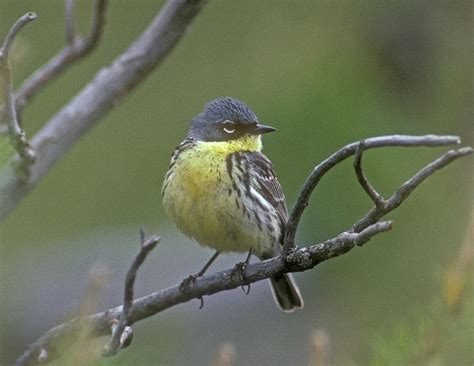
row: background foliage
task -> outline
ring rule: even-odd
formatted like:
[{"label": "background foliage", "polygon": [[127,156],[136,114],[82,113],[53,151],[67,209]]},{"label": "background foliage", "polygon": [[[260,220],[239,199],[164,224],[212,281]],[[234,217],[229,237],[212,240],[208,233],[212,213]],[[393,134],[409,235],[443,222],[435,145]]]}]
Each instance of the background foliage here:
[{"label": "background foliage", "polygon": [[[470,1],[433,2],[325,1],[244,1],[211,1],[165,63],[122,104],[118,106],[63,159],[0,227],[0,362],[11,362],[30,342],[52,326],[72,316],[119,304],[124,274],[138,245],[138,229],[160,234],[164,238],[139,274],[137,296],[174,284],[199,269],[212,253],[185,239],[164,216],[160,200],[160,186],[173,148],[183,137],[190,120],[208,100],[225,94],[247,101],[263,122],[275,126],[279,132],[265,137],[265,153],[272,159],[291,207],[302,183],[314,165],[344,144],[363,138],[385,134],[459,134],[465,144],[473,144],[472,5]],[[296,276],[307,303],[304,310],[291,315],[282,314],[274,306],[266,283],[254,284],[248,297],[238,290],[207,298],[201,311],[197,302],[179,306],[135,326],[134,345],[110,360],[99,360],[96,364],[140,364],[145,365],[210,364],[222,342],[232,342],[240,365],[304,365],[310,361],[310,336],[315,329],[324,329],[330,338],[334,365],[405,365],[422,352],[433,328],[443,319],[440,342],[435,354],[421,358],[422,364],[473,364],[474,297],[472,283],[467,283],[458,308],[448,317],[443,292],[457,283],[447,282],[449,265],[455,262],[463,240],[472,247],[472,157],[453,164],[426,182],[392,217],[395,221],[394,231],[376,238],[369,245]],[[27,135],[31,136],[102,67],[123,51],[160,9],[161,1],[111,1],[103,40],[96,51],[43,91],[26,110],[23,119]],[[314,243],[343,231],[372,205],[358,185],[348,161],[323,179],[304,217],[299,236],[299,244]],[[16,85],[64,46],[62,0],[0,1],[0,35],[4,36],[14,20],[29,9],[38,13],[38,20],[23,30],[15,45],[14,77]],[[393,149],[371,151],[365,154],[367,175],[381,192],[387,194],[443,149]],[[76,1],[76,25],[85,32],[89,26],[92,1]],[[243,256],[231,255],[219,260],[214,270],[231,266]],[[80,363],[79,352],[69,356]]]}]

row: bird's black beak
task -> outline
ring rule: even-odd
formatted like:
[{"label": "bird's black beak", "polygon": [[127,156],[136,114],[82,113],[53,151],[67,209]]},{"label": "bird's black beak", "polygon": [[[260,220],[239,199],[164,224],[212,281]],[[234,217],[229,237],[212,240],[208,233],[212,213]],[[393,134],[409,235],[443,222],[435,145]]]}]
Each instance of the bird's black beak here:
[{"label": "bird's black beak", "polygon": [[254,129],[253,133],[258,135],[273,132],[277,130],[273,127],[261,124],[256,124]]}]

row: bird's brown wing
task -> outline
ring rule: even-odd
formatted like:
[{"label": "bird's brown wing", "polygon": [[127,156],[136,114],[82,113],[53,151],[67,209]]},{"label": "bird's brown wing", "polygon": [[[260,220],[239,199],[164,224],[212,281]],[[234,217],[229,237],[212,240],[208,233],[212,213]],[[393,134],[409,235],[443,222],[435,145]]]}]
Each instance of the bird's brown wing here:
[{"label": "bird's brown wing", "polygon": [[247,157],[248,164],[248,172],[252,188],[256,190],[271,206],[275,208],[283,229],[286,224],[288,219],[288,212],[286,204],[285,197],[280,184],[277,179],[272,163],[266,156],[259,152],[246,152],[244,153]]}]

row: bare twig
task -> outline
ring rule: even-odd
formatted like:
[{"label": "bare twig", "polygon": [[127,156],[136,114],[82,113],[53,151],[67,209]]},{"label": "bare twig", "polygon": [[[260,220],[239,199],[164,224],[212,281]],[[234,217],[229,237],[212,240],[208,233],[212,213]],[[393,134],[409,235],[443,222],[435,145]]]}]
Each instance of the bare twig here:
[{"label": "bare twig", "polygon": [[441,169],[453,161],[461,157],[471,154],[474,150],[470,147],[464,147],[457,150],[450,150],[431,163],[426,166],[417,173],[411,178],[401,185],[390,198],[386,200],[383,208],[373,208],[351,228],[353,231],[358,232],[378,221],[381,218],[399,206],[413,191],[417,187],[428,177],[438,170]]},{"label": "bare twig", "polygon": [[[296,249],[285,255],[249,265],[246,269],[246,283],[250,284],[282,273],[304,271],[308,270],[322,262],[349,252],[353,248],[364,244],[377,234],[390,230],[392,226],[392,221],[374,222],[374,218],[379,219],[402,203],[415,188],[426,178],[453,161],[471,153],[472,149],[467,147],[447,152],[421,170],[399,188],[382,209],[374,208],[348,231],[321,243],[304,248]],[[133,310],[126,324],[130,325],[137,321],[147,318],[175,305],[214,294],[222,291],[234,289],[241,286],[241,279],[234,275],[234,268],[198,278],[193,285],[183,290],[180,285],[159,291],[133,301]],[[88,329],[90,336],[105,335],[111,333],[110,319],[117,319],[122,317],[124,307],[120,306],[106,311],[85,317],[77,318],[51,329],[31,345],[17,361],[17,365],[24,365],[36,362],[40,349],[47,349],[60,339],[71,336],[71,340],[84,329]],[[427,140],[422,138],[416,139],[409,137],[404,145],[400,135],[394,139],[380,138],[368,139],[376,146],[384,143],[393,144],[395,140],[399,146],[405,146],[414,141],[431,147],[434,141],[447,143],[458,142],[457,138],[453,137],[433,139],[430,135]],[[318,173],[316,179],[320,179],[329,169],[326,165],[323,171]],[[348,145],[350,151],[355,154],[358,143]],[[332,164],[335,159],[344,160],[338,156],[332,155],[333,160],[329,163],[326,159],[326,164]],[[376,209],[377,215],[371,214]],[[310,191],[306,198],[309,199]],[[348,152],[343,153],[351,156]]]},{"label": "bare twig", "polygon": [[[284,250],[284,254],[288,253],[294,248],[296,232],[300,219],[305,209],[308,205],[310,196],[324,174],[340,162],[355,154],[359,145],[359,141],[345,146],[334,153],[320,164],[316,166],[306,180],[302,188],[289,218],[285,232]],[[385,146],[420,147],[424,146],[429,147],[460,144],[460,140],[458,136],[438,136],[434,135],[416,136],[392,135],[365,139],[364,141],[365,149],[380,147]]]},{"label": "bare twig", "polygon": [[[44,176],[52,165],[57,161],[108,112],[122,100],[150,73],[162,62],[182,37],[190,24],[206,2],[205,0],[168,0],[158,15],[141,35],[128,49],[108,66],[99,71],[92,81],[87,85],[66,105],[45,126],[32,140],[32,145],[37,155],[36,163],[31,167],[31,173],[29,179],[21,185],[12,180],[2,180],[0,188],[0,220],[7,216],[26,195]],[[31,77],[41,79],[46,73]]]},{"label": "bare twig", "polygon": [[114,327],[110,341],[105,345],[103,353],[104,356],[112,356],[116,354],[120,348],[124,348],[130,344],[133,333],[129,326],[133,305],[134,284],[138,270],[144,261],[149,252],[151,252],[158,243],[160,239],[158,236],[154,235],[145,240],[143,232],[141,232],[140,250],[134,259],[129,269],[125,278],[123,308],[119,323]]},{"label": "bare twig", "polygon": [[65,34],[66,44],[70,46],[72,46],[74,42],[75,38],[74,21],[74,0],[65,0],[64,7],[65,29]]},{"label": "bare twig", "polygon": [[356,151],[354,163],[354,167],[358,181],[365,191],[373,201],[376,207],[382,208],[385,203],[384,199],[373,187],[367,179],[363,171],[362,164],[362,155],[365,148],[365,142],[361,141]]},{"label": "bare twig", "polygon": [[36,19],[36,13],[28,12],[18,19],[11,28],[4,40],[0,52],[0,85],[2,85],[2,94],[4,94],[4,106],[2,115],[0,119],[0,125],[6,125],[13,145],[20,158],[20,162],[19,167],[21,172],[26,176],[28,175],[28,169],[35,158],[34,152],[26,138],[25,134],[19,126],[16,110],[14,104],[11,70],[9,60],[9,51],[16,35],[26,24]]},{"label": "bare twig", "polygon": [[[358,243],[367,242],[372,236],[390,229],[390,224],[381,222],[361,233],[344,233],[334,238],[313,246],[293,251],[286,262],[281,257],[277,257],[250,265],[246,269],[246,283],[253,283],[270,277],[279,273],[309,270],[321,262],[342,254],[350,250]],[[179,285],[159,291],[135,300],[133,304],[133,311],[129,320],[130,325],[178,304],[187,302],[193,299],[214,294],[222,291],[234,289],[241,286],[241,279],[235,275],[234,268],[197,278],[193,286],[184,290]],[[88,329],[90,336],[97,336],[111,334],[110,319],[117,319],[121,317],[123,307],[119,306],[106,311],[85,317],[75,319],[54,327],[33,343],[29,347],[17,361],[17,365],[26,365],[35,364],[39,349],[52,347],[56,341],[67,339],[73,339],[84,329]]]},{"label": "bare twig", "polygon": [[96,0],[91,30],[88,36],[83,37],[75,35],[74,24],[74,0],[65,0],[65,27],[66,45],[59,53],[27,79],[20,87],[15,96],[15,106],[18,114],[20,114],[27,103],[49,82],[55,78],[71,64],[84,57],[94,49],[100,39],[104,29],[107,0]]},{"label": "bare twig", "polygon": [[9,51],[14,40],[18,32],[28,23],[36,19],[37,15],[33,12],[28,12],[22,16],[13,24],[3,42],[2,46],[0,50],[0,59],[3,61],[8,60]]}]

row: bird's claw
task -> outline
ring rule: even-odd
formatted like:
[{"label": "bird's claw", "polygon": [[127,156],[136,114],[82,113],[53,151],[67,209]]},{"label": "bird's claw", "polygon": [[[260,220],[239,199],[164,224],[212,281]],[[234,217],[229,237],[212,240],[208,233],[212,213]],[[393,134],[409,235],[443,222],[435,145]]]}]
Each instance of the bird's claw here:
[{"label": "bird's claw", "polygon": [[[195,283],[197,278],[200,277],[198,274],[194,274],[189,276],[183,280],[182,281],[179,287],[180,292],[183,292],[190,288],[194,286]],[[202,296],[197,297],[197,298],[200,302],[199,310],[203,308],[204,304],[204,301]]]},{"label": "bird's claw", "polygon": [[246,284],[246,278],[245,273],[248,263],[246,260],[245,262],[241,262],[236,264],[233,270],[232,274],[237,274],[239,277],[241,284],[241,288],[243,292],[247,295],[249,294],[250,290],[250,284]]},{"label": "bird's claw", "polygon": [[194,285],[198,276],[196,275],[190,275],[182,281],[179,287],[180,292],[184,292],[187,288],[188,289]]}]

